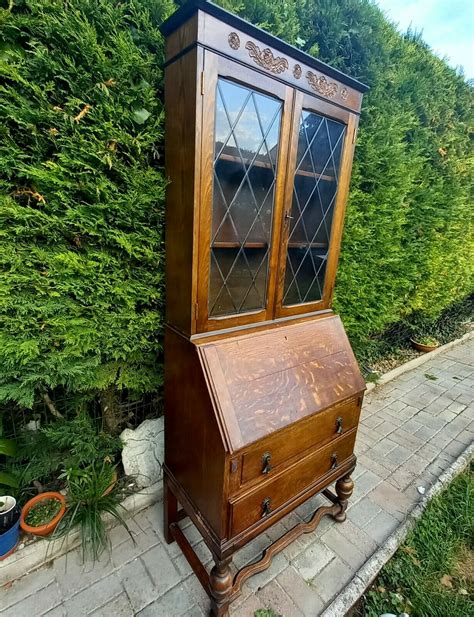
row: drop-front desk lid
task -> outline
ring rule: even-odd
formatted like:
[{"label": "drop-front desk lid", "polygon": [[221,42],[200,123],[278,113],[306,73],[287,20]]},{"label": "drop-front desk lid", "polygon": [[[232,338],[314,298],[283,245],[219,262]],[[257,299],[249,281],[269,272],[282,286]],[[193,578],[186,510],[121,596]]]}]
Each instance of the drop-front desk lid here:
[{"label": "drop-front desk lid", "polygon": [[232,338],[196,343],[223,439],[228,449],[232,453],[265,436],[363,391],[365,385],[339,316],[332,316],[257,332],[248,332]]}]

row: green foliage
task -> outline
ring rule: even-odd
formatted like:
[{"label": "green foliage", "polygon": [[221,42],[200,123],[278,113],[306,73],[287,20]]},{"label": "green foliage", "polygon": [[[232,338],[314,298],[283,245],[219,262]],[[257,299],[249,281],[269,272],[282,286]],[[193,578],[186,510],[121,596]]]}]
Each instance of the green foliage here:
[{"label": "green foliage", "polygon": [[[445,344],[464,335],[469,330],[474,312],[474,297],[469,297],[464,300],[451,305],[436,318],[428,313],[418,311],[406,317],[379,335],[375,335],[362,346],[358,348],[359,361],[366,370],[378,362],[393,359],[399,364],[411,359],[407,354],[411,348],[411,338],[418,340],[419,336],[427,335],[434,338],[441,344]],[[376,380],[379,376],[369,372],[365,379]]]},{"label": "green foliage", "polygon": [[[172,0],[19,0],[0,14],[0,281],[0,402],[12,400],[28,408],[38,393],[58,387],[76,393],[126,389],[139,395],[161,386],[161,338],[163,307],[163,207],[166,184],[162,169],[163,125],[162,87],[163,41],[157,27],[176,8]],[[392,324],[418,315],[434,320],[445,308],[472,292],[473,268],[472,216],[468,125],[472,118],[472,88],[412,34],[400,35],[371,0],[283,0],[222,0],[220,4],[370,85],[364,100],[335,301],[360,358],[372,344],[372,338]]]},{"label": "green foliage", "polygon": [[[367,617],[376,617],[385,612],[399,613],[405,610],[411,614],[423,617],[461,617],[472,614],[474,589],[472,581],[465,576],[465,572],[469,572],[469,559],[472,567],[472,552],[470,558],[468,551],[474,550],[474,474],[472,469],[458,476],[447,489],[431,502],[420,520],[390,562],[385,566],[371,591],[366,594],[361,614]],[[463,574],[462,561],[466,556],[467,566]],[[443,584],[444,578],[447,574],[448,585]]]},{"label": "green foliage", "polygon": [[15,440],[11,439],[7,439],[3,437],[3,416],[0,412],[0,493],[4,493],[4,487],[8,487],[10,489],[17,489],[19,485],[18,477],[14,474],[8,471],[7,470],[7,465],[4,461],[9,457],[14,457],[17,453],[17,444]]},{"label": "green foliage", "polygon": [[58,514],[61,508],[61,502],[57,499],[54,498],[41,501],[35,505],[29,510],[25,520],[26,524],[32,527],[39,527],[47,524]]},{"label": "green foliage", "polygon": [[12,439],[10,439],[0,438],[0,455],[9,456],[14,456],[16,453],[16,442]]},{"label": "green foliage", "polygon": [[36,431],[24,430],[18,438],[18,451],[9,469],[17,476],[21,478],[21,486],[26,487],[34,481],[48,481],[49,477],[62,468],[82,469],[94,462],[101,464],[105,461],[112,462],[121,448],[121,440],[99,430],[91,418],[82,410],[72,419],[57,420],[51,424]]},{"label": "green foliage", "polygon": [[445,309],[473,291],[473,266],[474,262],[472,188],[472,150],[469,139],[469,127],[472,123],[472,88],[462,76],[433,54],[417,34],[400,35],[370,0],[293,0],[281,20],[280,4],[266,0],[227,0],[225,4],[243,16],[369,85],[371,89],[364,98],[339,269],[336,285],[335,308],[341,315],[359,356],[370,343],[370,336],[384,331],[389,325],[417,314],[433,320]]},{"label": "green foliage", "polygon": [[59,420],[41,430],[43,434],[52,445],[55,450],[68,453],[69,464],[79,468],[95,459],[99,460],[112,459],[121,448],[121,442],[119,438],[115,438],[104,432],[98,431],[92,419],[82,410],[73,420]]},{"label": "green foliage", "polygon": [[95,562],[110,545],[110,541],[103,515],[107,514],[113,517],[126,528],[129,534],[133,538],[122,515],[125,511],[121,503],[125,495],[124,489],[119,485],[110,486],[114,482],[115,468],[106,462],[99,464],[95,464],[81,470],[75,469],[67,469],[64,475],[66,479],[68,500],[68,510],[53,534],[53,539],[67,535],[71,529],[77,526],[80,528],[83,560],[91,560]]},{"label": "green foliage", "polygon": [[163,41],[157,27],[173,9],[172,1],[130,0],[119,3],[108,0],[19,0],[2,22],[0,61],[0,219],[0,401],[13,400],[30,407],[38,388],[64,386],[71,391],[101,390],[111,385],[139,392],[152,391],[161,384],[161,370],[156,358],[161,350],[163,248],[162,243],[163,198],[166,184],[161,168],[160,153],[163,140],[163,106],[160,98],[162,74]]}]

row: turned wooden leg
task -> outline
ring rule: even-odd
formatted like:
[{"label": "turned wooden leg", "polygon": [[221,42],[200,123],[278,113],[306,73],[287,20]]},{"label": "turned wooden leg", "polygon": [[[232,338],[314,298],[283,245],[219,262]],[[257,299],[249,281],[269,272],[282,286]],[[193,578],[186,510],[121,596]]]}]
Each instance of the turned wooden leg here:
[{"label": "turned wooden leg", "polygon": [[175,496],[171,490],[168,483],[166,479],[164,481],[164,509],[164,535],[165,539],[168,544],[174,542],[174,538],[170,532],[170,526],[172,523],[177,521],[177,517],[178,507],[177,500]]},{"label": "turned wooden leg", "polygon": [[231,557],[224,560],[215,559],[216,564],[212,569],[210,574],[209,581],[211,596],[211,615],[214,617],[228,617],[229,599],[233,584],[233,577],[230,569]]},{"label": "turned wooden leg", "polygon": [[334,519],[338,522],[344,522],[346,519],[346,513],[348,501],[352,494],[354,486],[354,483],[349,475],[342,477],[338,480],[335,486],[338,502],[342,508],[338,514],[334,515]]}]

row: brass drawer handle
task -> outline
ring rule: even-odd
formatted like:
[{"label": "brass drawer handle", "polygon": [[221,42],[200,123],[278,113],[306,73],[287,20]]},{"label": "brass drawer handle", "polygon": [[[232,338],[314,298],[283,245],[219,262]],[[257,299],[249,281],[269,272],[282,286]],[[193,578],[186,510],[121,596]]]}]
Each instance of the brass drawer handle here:
[{"label": "brass drawer handle", "polygon": [[263,461],[262,474],[267,474],[271,471],[273,467],[270,463],[271,459],[272,458],[271,453],[267,452],[263,454],[262,461]]},{"label": "brass drawer handle", "polygon": [[271,511],[271,499],[268,497],[262,501],[262,513],[261,518],[263,518],[269,515]]},{"label": "brass drawer handle", "polygon": [[338,465],[337,453],[333,453],[331,457],[331,469],[335,469]]},{"label": "brass drawer handle", "polygon": [[343,419],[340,415],[336,420],[336,433],[340,435],[341,434],[343,433]]}]

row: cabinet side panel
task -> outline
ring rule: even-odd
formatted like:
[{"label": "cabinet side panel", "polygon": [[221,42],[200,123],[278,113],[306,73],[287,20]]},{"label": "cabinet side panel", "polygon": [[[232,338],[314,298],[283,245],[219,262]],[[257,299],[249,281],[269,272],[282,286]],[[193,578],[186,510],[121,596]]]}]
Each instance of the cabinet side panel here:
[{"label": "cabinet side panel", "polygon": [[200,181],[200,171],[199,166],[201,133],[200,114],[201,103],[198,85],[202,60],[202,50],[194,49],[168,66],[165,71],[165,104],[166,116],[165,129],[167,138],[165,147],[166,175],[170,183],[167,188],[166,207],[166,315],[167,321],[189,335],[192,329],[195,282],[193,264],[197,263],[195,252],[194,233],[197,227],[199,208],[196,202],[197,189]]},{"label": "cabinet side panel", "polygon": [[225,482],[226,458],[210,397],[195,346],[185,338],[167,327],[165,335],[165,463],[188,496],[219,537],[223,532],[223,506],[225,498]]}]

